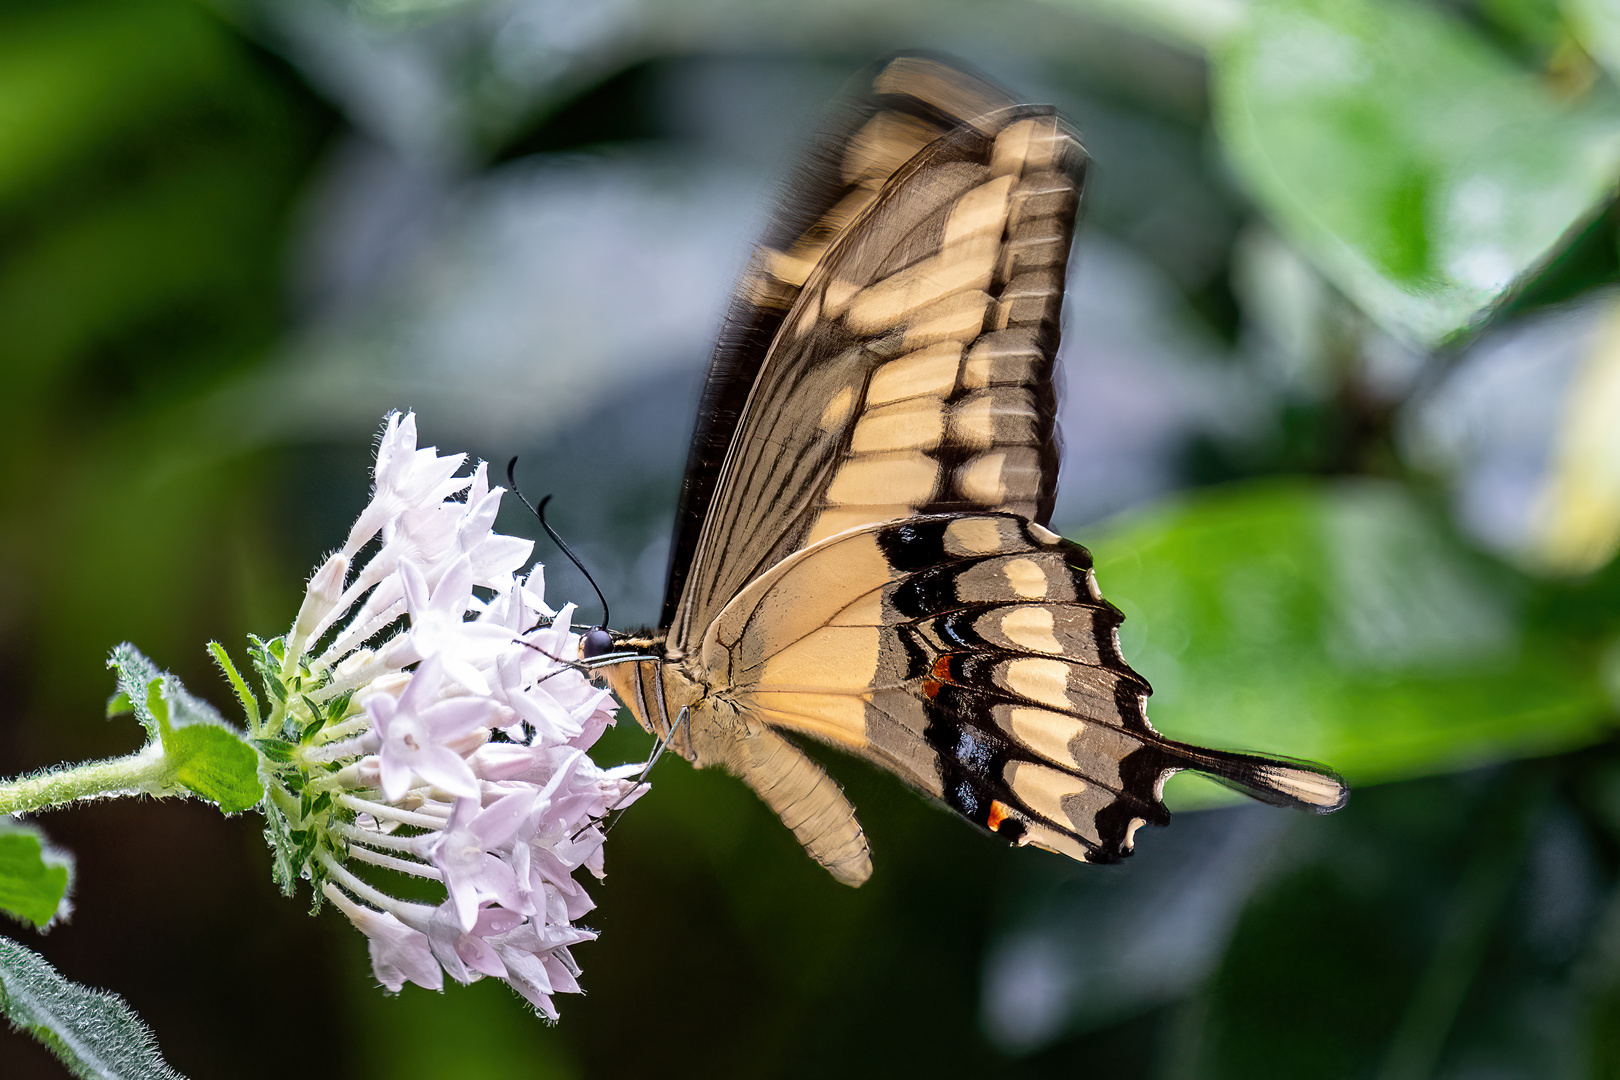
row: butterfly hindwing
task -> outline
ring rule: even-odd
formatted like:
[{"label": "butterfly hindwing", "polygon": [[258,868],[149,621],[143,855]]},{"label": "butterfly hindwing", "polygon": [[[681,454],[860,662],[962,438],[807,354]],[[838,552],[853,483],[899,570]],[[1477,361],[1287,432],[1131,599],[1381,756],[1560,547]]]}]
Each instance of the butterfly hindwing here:
[{"label": "butterfly hindwing", "polygon": [[726,679],[737,702],[773,727],[819,739],[871,759],[979,825],[1020,844],[1032,843],[1085,861],[1112,862],[1129,853],[1138,827],[1169,820],[1159,796],[1166,776],[1185,767],[1209,772],[1279,803],[1331,810],[1343,795],[1338,780],[1310,767],[1186,747],[1161,737],[1145,718],[1148,685],[1119,655],[1116,630],[1122,616],[1098,593],[1087,550],[1013,514],[922,516],[845,533],[791,556],[746,588],[712,624],[703,644],[702,665]]},{"label": "butterfly hindwing", "polygon": [[1119,614],[1096,593],[1085,552],[1010,514],[918,518],[859,530],[793,555],[742,592],[712,625],[702,656],[707,669],[726,672],[737,696],[770,725],[820,739],[872,759],[978,824],[1020,842],[1037,844],[1086,860],[1111,862],[1128,850],[1135,826],[1166,817],[1155,791],[1163,770],[1133,770],[1123,763],[1158,740],[1139,707],[1147,687],[1112,646]]}]

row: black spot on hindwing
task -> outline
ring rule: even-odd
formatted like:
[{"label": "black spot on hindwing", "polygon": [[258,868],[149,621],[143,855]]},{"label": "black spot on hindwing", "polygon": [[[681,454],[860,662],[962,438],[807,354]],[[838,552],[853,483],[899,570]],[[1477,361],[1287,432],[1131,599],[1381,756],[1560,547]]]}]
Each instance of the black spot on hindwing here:
[{"label": "black spot on hindwing", "polygon": [[878,545],[890,566],[899,571],[910,573],[939,565],[948,559],[944,544],[944,533],[950,522],[949,518],[937,517],[903,522],[880,530],[877,535]]},{"label": "black spot on hindwing", "polygon": [[910,619],[919,619],[957,606],[959,602],[955,585],[956,574],[950,567],[920,571],[906,579],[890,593],[890,603],[899,614]]}]

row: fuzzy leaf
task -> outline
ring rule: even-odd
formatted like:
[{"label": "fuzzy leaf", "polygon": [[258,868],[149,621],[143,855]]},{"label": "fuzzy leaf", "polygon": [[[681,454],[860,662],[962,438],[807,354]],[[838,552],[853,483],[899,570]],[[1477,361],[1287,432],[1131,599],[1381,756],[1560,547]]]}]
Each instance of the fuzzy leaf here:
[{"label": "fuzzy leaf", "polygon": [[176,764],[175,780],[194,794],[213,802],[225,813],[238,813],[257,806],[263,796],[263,786],[257,774],[257,755],[237,734],[227,728],[195,723],[190,726],[173,728],[164,737],[165,754]]},{"label": "fuzzy leaf", "polygon": [[8,939],[0,938],[0,1011],[17,1027],[28,1031],[56,1055],[72,1074],[85,1080],[181,1080],[180,1075],[161,1058],[150,1030],[118,996],[67,981],[37,954]]},{"label": "fuzzy leaf", "polygon": [[118,696],[113,699],[116,704],[121,697],[146,731],[149,739],[156,740],[160,737],[159,722],[151,711],[149,695],[154,683],[162,676],[159,669],[132,645],[126,642],[113,649],[107,665],[117,672]]},{"label": "fuzzy leaf", "polygon": [[227,723],[214,707],[190,694],[174,676],[165,674],[129,644],[116,647],[108,664],[118,671],[120,692],[132,702],[136,715],[152,737],[160,740],[172,770],[173,782],[218,805],[225,813],[237,813],[256,806],[264,794],[257,772],[257,755],[237,730]]},{"label": "fuzzy leaf", "polygon": [[71,861],[67,855],[49,847],[36,829],[20,823],[0,820],[0,908],[38,926],[46,926],[63,911],[64,901],[71,875]]}]

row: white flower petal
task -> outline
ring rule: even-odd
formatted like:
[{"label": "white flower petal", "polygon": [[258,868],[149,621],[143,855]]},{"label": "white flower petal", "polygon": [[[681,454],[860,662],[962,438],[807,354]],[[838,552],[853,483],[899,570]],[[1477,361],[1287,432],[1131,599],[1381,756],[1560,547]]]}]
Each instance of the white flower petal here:
[{"label": "white flower petal", "polygon": [[[503,489],[491,486],[483,463],[461,476],[465,457],[418,446],[415,416],[390,414],[378,443],[373,494],[344,545],[313,577],[288,642],[301,679],[313,679],[320,703],[355,694],[353,711],[334,721],[344,727],[303,759],[333,769],[322,777],[360,799],[348,820],[365,828],[335,841],[328,850],[389,838],[374,849],[426,860],[444,881],[445,897],[437,908],[394,902],[332,863],[323,889],[367,935],[378,980],[395,990],[408,981],[438,988],[446,975],[465,983],[490,975],[504,979],[544,1014],[555,1018],[554,993],[578,991],[578,971],[567,947],[595,936],[572,923],[593,908],[590,896],[573,875],[581,866],[600,874],[603,813],[623,796],[641,793],[619,769],[604,773],[585,753],[612,718],[611,698],[575,667],[580,641],[572,632],[573,605],[555,612],[545,603],[543,568],[524,569],[534,544],[494,531]],[[494,727],[527,744],[489,742]],[[343,881],[366,897],[368,908],[341,891]],[[376,539],[364,564],[353,562]]]}]

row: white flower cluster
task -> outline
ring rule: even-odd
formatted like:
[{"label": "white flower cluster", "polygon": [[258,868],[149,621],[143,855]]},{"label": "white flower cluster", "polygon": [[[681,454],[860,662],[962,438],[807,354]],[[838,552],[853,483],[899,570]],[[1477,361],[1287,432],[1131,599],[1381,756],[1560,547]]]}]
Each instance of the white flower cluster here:
[{"label": "white flower cluster", "polygon": [[[594,906],[572,873],[581,866],[602,877],[602,817],[646,790],[633,779],[639,765],[600,770],[586,753],[614,717],[611,699],[565,661],[578,656],[578,639],[569,629],[571,606],[555,613],[545,605],[540,567],[519,578],[533,543],[492,531],[502,488],[490,488],[482,462],[470,476],[458,476],[466,457],[417,448],[414,415],[390,415],[378,449],[373,497],[342,546],[314,575],[292,631],[257,657],[277,707],[256,729],[267,790],[266,807],[284,876],[305,875],[368,937],[375,976],[392,991],[410,982],[440,990],[445,972],[462,983],[488,976],[503,979],[547,1017],[557,1017],[551,995],[580,989],[569,946],[596,936],[574,922]],[[369,865],[440,881],[447,895],[437,906],[396,899],[367,879]],[[355,559],[376,540],[371,556],[351,572]]]}]

